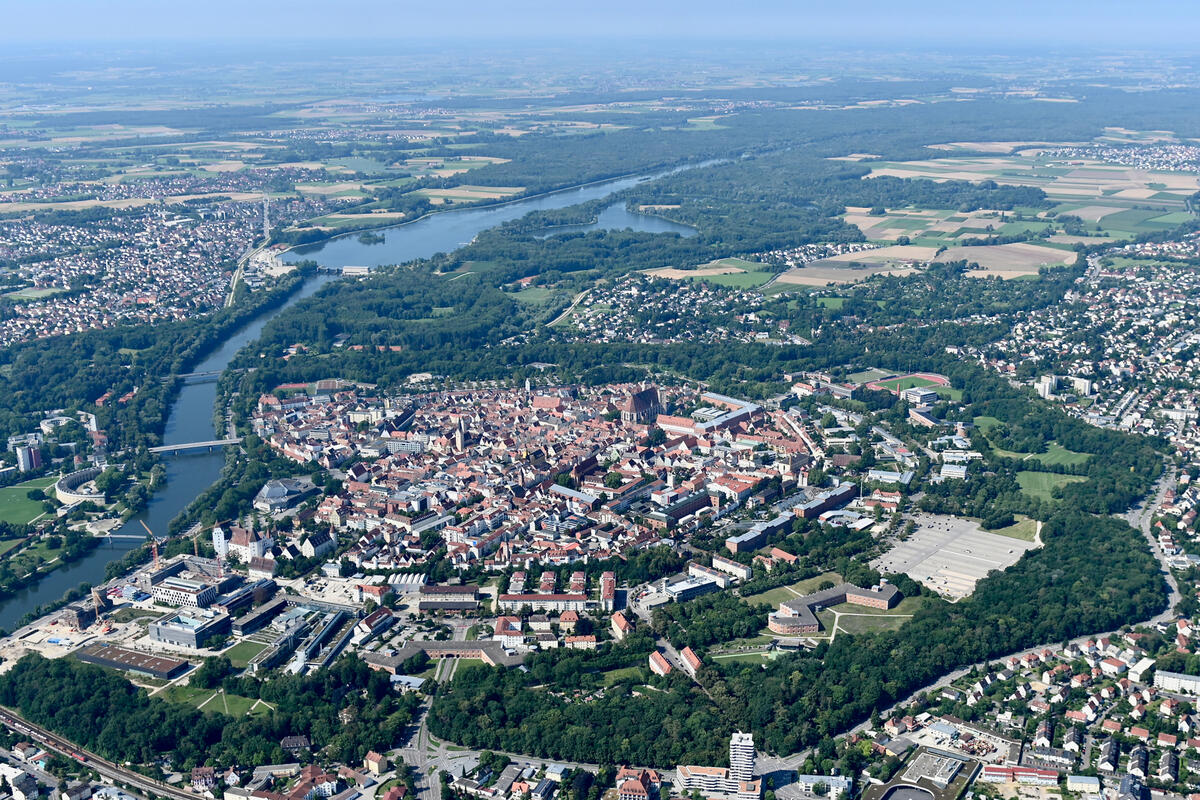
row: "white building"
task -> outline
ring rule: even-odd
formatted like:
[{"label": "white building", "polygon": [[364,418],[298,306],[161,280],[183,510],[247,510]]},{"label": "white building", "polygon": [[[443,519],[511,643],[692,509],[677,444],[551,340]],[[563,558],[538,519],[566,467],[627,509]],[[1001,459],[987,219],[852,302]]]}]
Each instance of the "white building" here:
[{"label": "white building", "polygon": [[752,733],[735,732],[731,737],[730,744],[730,776],[739,781],[749,781],[753,778],[756,758],[756,752]]},{"label": "white building", "polygon": [[825,787],[824,796],[833,800],[844,796],[849,797],[854,783],[851,778],[843,776],[807,775],[797,775],[795,784],[805,798],[823,796],[818,787]]},{"label": "white building", "polygon": [[1156,670],[1154,682],[1155,686],[1166,691],[1193,694],[1200,694],[1200,676],[1194,676],[1178,673]]}]

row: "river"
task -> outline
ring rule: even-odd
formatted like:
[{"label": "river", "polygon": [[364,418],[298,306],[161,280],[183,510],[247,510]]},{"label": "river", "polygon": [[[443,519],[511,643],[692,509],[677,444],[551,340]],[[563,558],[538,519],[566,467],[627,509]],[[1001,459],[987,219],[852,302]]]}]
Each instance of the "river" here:
[{"label": "river", "polygon": [[[216,451],[165,456],[166,485],[154,493],[145,510],[114,531],[117,536],[107,540],[83,558],[51,572],[37,583],[22,590],[0,603],[0,627],[12,631],[28,612],[59,599],[69,590],[84,582],[98,584],[104,580],[106,565],[146,542],[145,525],[158,535],[164,535],[170,522],[200,493],[217,480],[224,461],[223,453]],[[171,408],[164,431],[164,445],[224,438],[215,435],[213,417],[217,381],[209,380],[185,382]],[[282,307],[267,312],[238,329],[216,350],[194,368],[196,372],[223,370],[242,347],[258,338],[265,324],[279,311],[312,294],[336,276],[321,275],[307,281]]]},{"label": "river", "polygon": [[[289,252],[284,259],[292,262],[311,259],[325,266],[374,266],[399,263],[454,250],[470,241],[480,232],[533,211],[557,209],[605,197],[643,182],[690,166],[648,175],[614,179],[485,208],[466,208],[433,214],[414,222],[384,229],[386,243],[365,246],[353,234]],[[84,581],[96,585],[104,581],[107,563],[117,560],[146,541],[144,523],[157,535],[165,535],[169,523],[199,494],[215,482],[225,461],[222,452],[198,452],[164,457],[167,484],[153,495],[145,511],[114,531],[117,537],[109,539],[83,558],[57,570],[0,603],[0,627],[12,632],[27,613],[55,601]],[[217,384],[211,380],[185,383],[170,410],[164,432],[164,445],[219,439],[212,423]],[[191,369],[195,372],[224,371],[239,350],[258,339],[265,325],[284,309],[309,296],[337,277],[324,273],[307,281],[283,306],[268,311],[236,330],[217,350]],[[594,224],[555,228],[551,235],[568,231],[615,227],[658,232],[695,233],[690,228],[657,217],[628,213],[620,203],[606,208]]]},{"label": "river", "polygon": [[[479,232],[519,218],[532,211],[552,210],[600,199],[632,187],[639,183],[683,170],[716,163],[711,161],[646,175],[613,179],[483,208],[469,208],[432,214],[414,221],[371,231],[386,236],[383,243],[367,245],[359,241],[356,233],[342,235],[322,243],[295,248],[284,255],[283,260],[290,263],[313,259],[324,266],[383,266],[429,257],[439,252],[449,253],[470,243]],[[695,234],[695,229],[658,217],[627,212],[620,202],[605,209],[596,223],[564,226],[546,232],[551,235],[572,230],[592,230],[600,228],[625,228],[656,233],[675,232],[686,236]]]}]

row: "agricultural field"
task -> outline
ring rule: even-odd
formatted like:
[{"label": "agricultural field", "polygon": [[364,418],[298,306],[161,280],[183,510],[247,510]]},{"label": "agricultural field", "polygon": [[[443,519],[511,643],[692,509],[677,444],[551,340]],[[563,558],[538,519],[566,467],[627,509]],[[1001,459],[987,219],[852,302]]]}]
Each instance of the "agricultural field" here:
[{"label": "agricultural field", "polygon": [[1021,471],[1016,473],[1016,479],[1023,492],[1035,498],[1050,502],[1055,502],[1051,492],[1057,487],[1086,481],[1086,477],[1033,471]]},{"label": "agricultural field", "polygon": [[412,193],[427,198],[435,205],[440,205],[467,202],[494,201],[502,200],[524,191],[524,187],[479,186],[463,184],[452,188],[423,189],[417,190]]},{"label": "agricultural field", "polygon": [[1140,169],[1090,158],[1060,158],[1040,147],[1015,145],[1007,153],[996,147],[996,156],[953,157],[906,162],[877,162],[870,176],[974,181],[992,180],[1000,184],[1037,187],[1059,204],[1049,211],[1033,211],[1038,219],[1007,220],[996,210],[954,214],[944,210],[889,209],[884,215],[871,215],[867,209],[848,209],[844,218],[873,240],[894,241],[902,235],[922,245],[969,236],[1038,232],[1053,224],[1054,215],[1066,214],[1078,217],[1087,225],[1086,238],[1070,237],[1060,243],[1127,238],[1171,229],[1194,218],[1185,208],[1185,200],[1200,188],[1200,179],[1191,174]]},{"label": "agricultural field", "polygon": [[656,277],[681,280],[685,279],[702,280],[715,285],[738,289],[752,289],[760,287],[770,281],[775,275],[767,265],[738,258],[723,258],[692,269],[667,268],[647,270],[645,274]]}]

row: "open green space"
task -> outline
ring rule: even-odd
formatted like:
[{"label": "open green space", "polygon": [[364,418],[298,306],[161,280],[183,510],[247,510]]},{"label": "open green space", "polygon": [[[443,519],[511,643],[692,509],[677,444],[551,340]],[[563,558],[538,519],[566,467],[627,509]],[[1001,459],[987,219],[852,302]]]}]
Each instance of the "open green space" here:
[{"label": "open green space", "polygon": [[12,292],[5,295],[14,299],[38,299],[53,295],[67,290],[55,287],[45,288],[31,288],[33,287]]},{"label": "open green space", "polygon": [[0,489],[0,520],[14,524],[26,524],[45,513],[41,501],[30,500],[26,495],[30,490],[37,489],[45,490],[54,484],[56,477],[43,477]]},{"label": "open green space", "polygon": [[892,373],[882,370],[872,368],[851,374],[847,376],[847,381],[857,384],[862,384],[887,378]]},{"label": "open green space", "polygon": [[1000,420],[993,416],[976,416],[973,421],[975,426],[981,429],[986,434],[993,428],[1003,423]]},{"label": "open green space", "polygon": [[878,382],[880,386],[893,391],[903,391],[909,388],[920,387],[936,387],[940,385],[936,382],[923,377],[913,376],[907,376],[900,378],[895,378]]},{"label": "open green space", "polygon": [[1068,475],[1031,471],[1021,471],[1016,474],[1016,479],[1023,492],[1033,497],[1050,502],[1055,501],[1052,492],[1055,488],[1069,484],[1083,482],[1088,480],[1081,476]]},{"label": "open green space", "polygon": [[714,660],[718,660],[724,662],[741,662],[759,664],[765,664],[769,657],[766,652],[751,652],[749,653],[740,653],[724,655],[717,655],[713,656]]},{"label": "open green space", "polygon": [[909,620],[910,616],[884,615],[886,616],[865,615],[861,616],[854,612],[839,614],[837,624],[840,633],[855,635],[865,634],[898,629]]},{"label": "open green space", "polygon": [[544,287],[529,287],[512,296],[518,301],[525,304],[537,306],[543,306],[549,303],[557,294],[554,290]]},{"label": "open green space", "polygon": [[265,644],[260,643],[249,640],[243,640],[230,648],[222,654],[229,659],[233,666],[239,668],[245,668],[251,660],[266,648]]},{"label": "open green space", "polygon": [[[251,713],[251,708],[257,703],[254,699],[234,694],[222,693],[209,689],[202,689],[176,684],[166,689],[157,696],[171,702],[188,704],[207,712],[215,712],[237,717],[244,716]],[[261,705],[253,713],[267,713],[268,709],[264,709]]]},{"label": "open green space", "polygon": [[753,637],[737,639],[731,641],[723,644],[722,647],[730,649],[734,649],[746,647],[755,647],[767,644],[775,639],[774,634],[764,628],[763,632]]},{"label": "open green space", "polygon": [[753,604],[760,604],[765,603],[776,607],[780,603],[814,592],[823,581],[841,582],[842,578],[838,573],[828,572],[817,576],[799,581],[787,586],[778,587],[745,597],[745,602]]},{"label": "open green space", "polygon": [[122,608],[112,613],[109,617],[113,622],[122,623],[132,622],[139,619],[151,618],[163,616],[163,612],[146,609],[128,607]]},{"label": "open green space", "polygon": [[1093,456],[1088,453],[1080,453],[1066,449],[1053,440],[1048,444],[1046,453],[1036,455],[1035,459],[1047,465],[1064,465],[1071,466],[1085,463]]},{"label": "open green space", "polygon": [[[1035,520],[1027,518],[1022,518],[1010,526],[989,531],[991,533],[1031,542],[1035,539],[1037,524]],[[1044,474],[1042,473],[1028,473],[1031,474]]]},{"label": "open green space", "polygon": [[844,305],[847,299],[844,297],[817,297],[816,301],[818,305],[824,308],[829,308],[835,310],[840,310]]},{"label": "open green space", "polygon": [[602,673],[602,682],[604,686],[611,686],[623,680],[632,678],[639,679],[642,674],[641,668],[636,666],[619,668],[606,671]]}]

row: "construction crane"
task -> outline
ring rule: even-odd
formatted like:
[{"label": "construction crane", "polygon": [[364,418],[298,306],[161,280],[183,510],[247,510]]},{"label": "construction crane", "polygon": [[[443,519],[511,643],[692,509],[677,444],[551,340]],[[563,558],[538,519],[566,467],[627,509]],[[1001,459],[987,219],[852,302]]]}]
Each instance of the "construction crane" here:
[{"label": "construction crane", "polygon": [[144,520],[138,520],[150,537],[151,541],[153,560],[155,570],[158,570],[160,567],[157,538],[154,535]]}]

